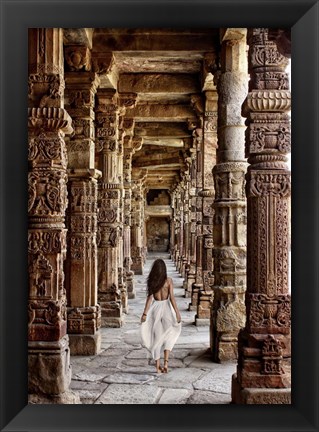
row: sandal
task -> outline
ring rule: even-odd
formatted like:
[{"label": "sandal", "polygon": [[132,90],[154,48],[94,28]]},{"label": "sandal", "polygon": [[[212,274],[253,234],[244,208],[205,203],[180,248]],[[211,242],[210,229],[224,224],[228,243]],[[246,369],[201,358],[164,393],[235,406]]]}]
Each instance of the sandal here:
[{"label": "sandal", "polygon": [[164,373],[168,373],[168,360],[164,360],[164,367],[162,368],[162,372]]}]

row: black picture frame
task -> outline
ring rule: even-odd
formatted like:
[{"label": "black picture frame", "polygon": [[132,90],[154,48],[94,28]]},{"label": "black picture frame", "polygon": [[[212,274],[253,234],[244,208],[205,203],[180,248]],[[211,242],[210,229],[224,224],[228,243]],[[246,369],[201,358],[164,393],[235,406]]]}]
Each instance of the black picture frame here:
[{"label": "black picture frame", "polygon": [[[1,245],[1,296],[0,300],[1,314],[1,366],[0,370],[1,396],[1,431],[169,431],[301,431],[318,431],[318,317],[317,313],[318,303],[318,190],[318,99],[319,8],[318,0],[182,0],[139,0],[86,1],[68,0],[60,1],[0,0],[1,62],[1,156],[1,189],[0,193],[1,205],[0,233]],[[27,31],[29,27],[166,27],[174,28],[211,27],[292,27],[292,274],[292,405],[255,405],[251,406],[219,405],[27,405],[27,162]]]}]

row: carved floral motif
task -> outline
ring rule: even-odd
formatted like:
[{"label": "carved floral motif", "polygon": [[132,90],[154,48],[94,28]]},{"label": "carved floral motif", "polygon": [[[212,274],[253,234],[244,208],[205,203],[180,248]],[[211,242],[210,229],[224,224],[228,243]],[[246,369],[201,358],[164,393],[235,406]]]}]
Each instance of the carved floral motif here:
[{"label": "carved floral motif", "polygon": [[64,215],[67,204],[66,175],[64,171],[34,171],[28,173],[28,190],[29,194],[28,205],[28,211],[30,216],[55,215]]},{"label": "carved floral motif", "polygon": [[277,173],[269,171],[265,172],[257,171],[258,172],[251,171],[249,177],[250,181],[247,189],[249,197],[256,197],[269,195],[276,196],[283,198],[289,196],[290,196],[291,191],[290,174],[287,172],[281,172]]},{"label": "carved floral motif", "polygon": [[253,333],[286,333],[290,331],[291,318],[290,295],[279,295],[274,297],[270,297],[265,294],[253,294],[249,293],[249,300],[250,302],[248,319],[249,327]]}]

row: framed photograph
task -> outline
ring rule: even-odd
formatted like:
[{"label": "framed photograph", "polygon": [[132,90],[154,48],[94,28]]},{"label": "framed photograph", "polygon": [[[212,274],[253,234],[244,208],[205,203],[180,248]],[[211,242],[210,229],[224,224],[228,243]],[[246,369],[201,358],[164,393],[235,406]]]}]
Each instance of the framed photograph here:
[{"label": "framed photograph", "polygon": [[[0,0],[1,13],[1,158],[1,223],[1,300],[1,367],[0,371],[1,405],[1,431],[132,431],[220,431],[225,430],[278,431],[295,430],[308,432],[319,430],[318,419],[318,303],[318,197],[318,113],[319,91],[318,81],[319,23],[319,0],[272,1],[268,0],[231,0],[227,1],[207,0],[172,0],[62,1]],[[291,216],[292,222],[291,245],[292,345],[292,405],[185,404],[181,405],[126,405],[28,404],[28,343],[28,233],[27,209],[28,205],[28,127],[27,122],[28,28],[151,28],[189,29],[194,28],[229,28],[291,28],[292,53],[291,58],[291,80],[292,100],[291,123],[291,162],[292,184]],[[158,236],[158,228],[153,224],[154,233]]]}]

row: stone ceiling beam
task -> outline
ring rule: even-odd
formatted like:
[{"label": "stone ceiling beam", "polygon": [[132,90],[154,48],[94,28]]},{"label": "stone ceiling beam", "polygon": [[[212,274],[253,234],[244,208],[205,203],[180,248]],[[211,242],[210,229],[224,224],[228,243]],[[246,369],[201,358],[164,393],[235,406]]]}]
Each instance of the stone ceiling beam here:
[{"label": "stone ceiling beam", "polygon": [[194,74],[168,74],[156,73],[138,74],[134,73],[132,74],[121,74],[119,81],[119,92],[133,92],[143,94],[171,93],[180,94],[187,93],[188,94],[200,92],[201,90],[198,76]]},{"label": "stone ceiling beam", "polygon": [[140,156],[135,160],[133,160],[132,165],[134,167],[144,167],[146,168],[151,167],[166,166],[164,167],[173,166],[179,166],[180,164],[180,156],[178,152],[176,153],[163,154],[159,153],[155,154],[146,156]]},{"label": "stone ceiling beam", "polygon": [[213,29],[210,31],[202,31],[197,34],[191,33],[186,33],[182,35],[177,33],[173,34],[170,32],[161,32],[157,34],[152,31],[144,30],[144,32],[132,34],[132,30],[127,30],[117,34],[116,29],[104,29],[95,29],[93,39],[93,50],[102,52],[106,51],[189,51],[203,52],[211,51],[218,42],[218,32]]},{"label": "stone ceiling beam", "polygon": [[184,147],[184,142],[182,139],[178,138],[153,138],[145,137],[144,136],[143,145],[150,145],[154,146],[154,145],[163,147],[167,147],[180,148]]},{"label": "stone ceiling beam", "polygon": [[136,122],[152,121],[157,122],[159,121],[168,122],[172,121],[177,122],[184,122],[190,119],[196,119],[196,115],[194,111],[191,107],[187,105],[173,104],[139,104],[129,112],[129,117],[134,118]]},{"label": "stone ceiling beam", "polygon": [[171,122],[135,122],[135,135],[143,137],[152,138],[167,138],[171,137],[178,138],[186,138],[190,137],[190,132],[188,129],[186,124]]}]

